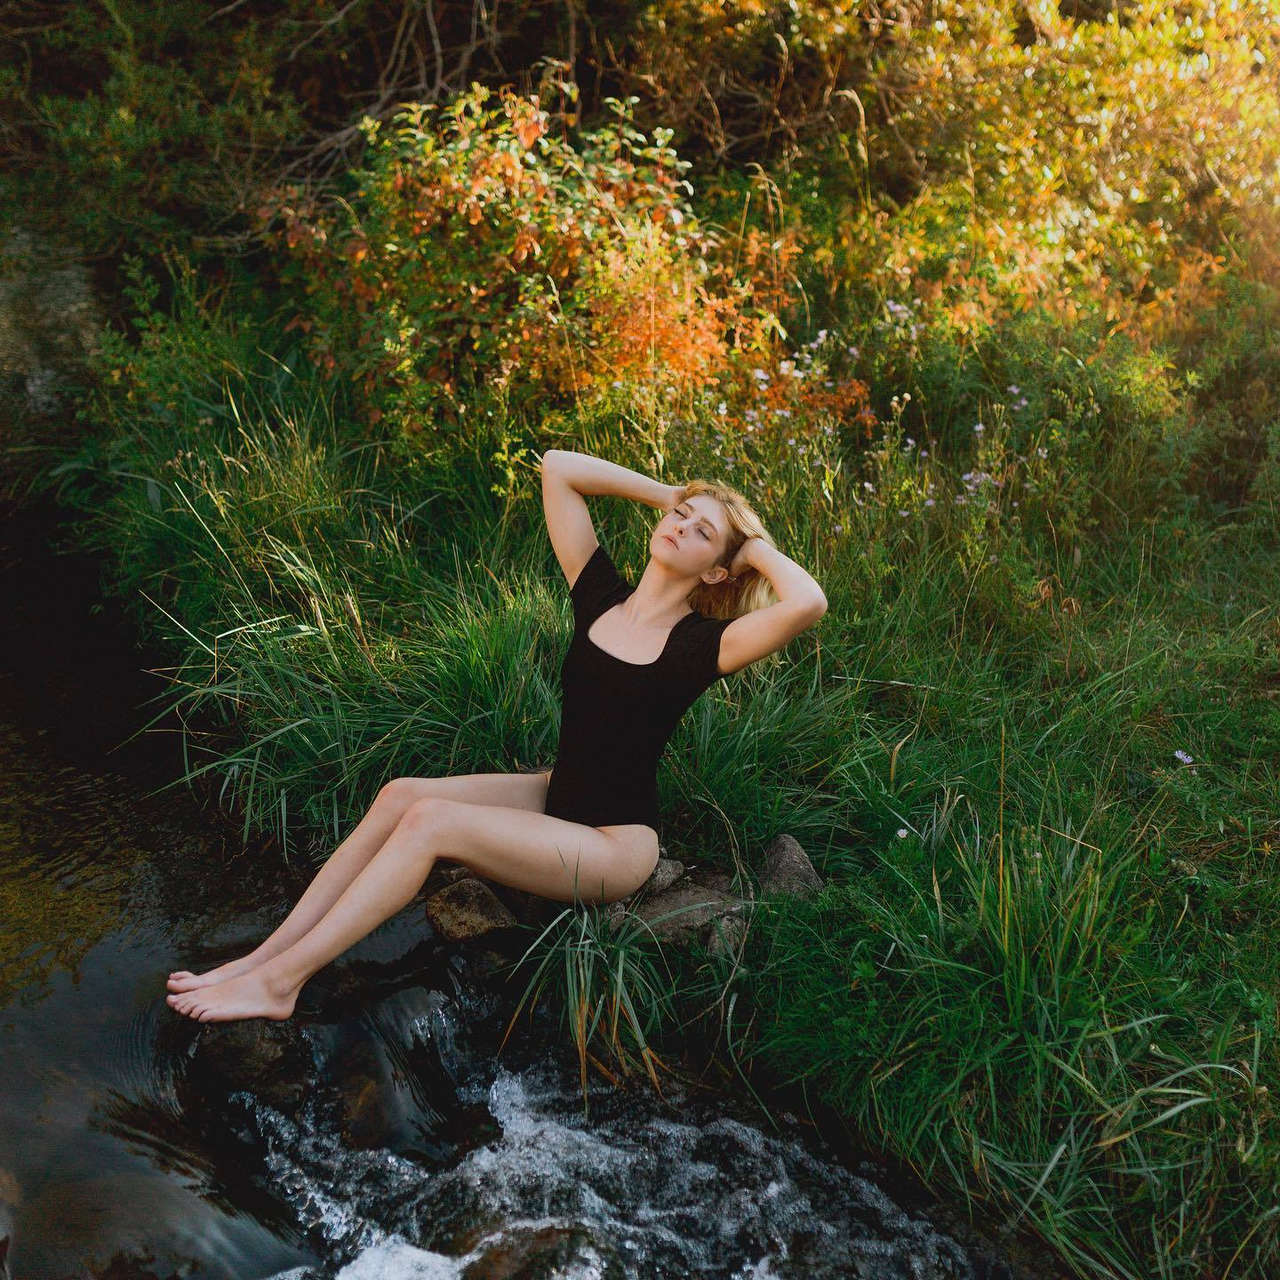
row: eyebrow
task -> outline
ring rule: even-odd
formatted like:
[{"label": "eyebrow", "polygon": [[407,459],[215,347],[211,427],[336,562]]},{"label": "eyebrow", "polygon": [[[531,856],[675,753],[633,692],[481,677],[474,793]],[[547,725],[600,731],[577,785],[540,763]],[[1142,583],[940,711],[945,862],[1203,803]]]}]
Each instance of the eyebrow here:
[{"label": "eyebrow", "polygon": [[[699,516],[699,523],[707,525],[715,534],[719,535],[720,531],[716,527],[709,519],[704,516]],[[676,505],[687,506],[691,505],[686,500]],[[691,509],[696,511],[696,509],[690,508]]]}]

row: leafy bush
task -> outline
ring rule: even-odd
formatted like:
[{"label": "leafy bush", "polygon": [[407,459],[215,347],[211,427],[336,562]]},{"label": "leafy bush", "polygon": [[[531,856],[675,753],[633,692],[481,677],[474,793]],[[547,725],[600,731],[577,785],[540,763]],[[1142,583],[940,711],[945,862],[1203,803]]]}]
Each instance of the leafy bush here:
[{"label": "leafy bush", "polygon": [[828,229],[813,265],[815,296],[849,287],[943,302],[960,318],[982,325],[1000,306],[1041,299],[1072,320],[1085,299],[1102,310],[1110,327],[1158,335],[1179,324],[1191,302],[1237,254],[1271,260],[1276,239],[1280,136],[1274,126],[1280,39],[1269,0],[1227,7],[1203,1],[1172,7],[1148,0],[1113,8],[1040,6],[1033,12],[1014,0],[979,5],[911,0],[863,13],[835,0],[801,0],[787,6],[743,3],[731,15],[704,0],[674,0],[638,14],[618,72],[691,154],[702,139],[718,163],[766,160],[803,210],[804,224]]},{"label": "leafy bush", "polygon": [[329,203],[293,188],[262,202],[259,213],[267,240],[290,251],[284,277],[308,300],[286,326],[304,331],[311,356],[324,370],[354,379],[371,422],[388,415],[393,426],[422,436],[465,421],[469,402],[501,396],[508,410],[591,399],[609,383],[629,379],[674,394],[713,382],[731,347],[758,345],[773,322],[747,265],[736,273],[722,261],[718,236],[696,223],[686,198],[685,164],[669,146],[669,130],[656,130],[652,143],[629,124],[629,104],[610,100],[615,120],[571,142],[538,100],[504,90],[495,97],[478,84],[446,107],[410,105],[387,126],[365,120],[366,154],[342,195]]}]

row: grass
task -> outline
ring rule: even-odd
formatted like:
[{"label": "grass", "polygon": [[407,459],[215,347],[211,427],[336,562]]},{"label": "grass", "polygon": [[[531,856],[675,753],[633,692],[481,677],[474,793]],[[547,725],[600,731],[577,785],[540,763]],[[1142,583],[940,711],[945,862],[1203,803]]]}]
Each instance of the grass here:
[{"label": "grass", "polygon": [[589,1117],[588,1060],[611,1084],[642,1071],[659,1094],[662,1088],[658,1072],[667,1068],[650,1042],[658,1028],[673,1025],[672,977],[652,928],[631,910],[611,911],[605,907],[577,902],[561,911],[542,929],[510,971],[513,978],[527,961],[533,964],[532,973],[510,1019],[502,1042],[504,1046],[523,1009],[530,1009],[549,991],[563,1017],[579,1061],[584,1117]]},{"label": "grass", "polygon": [[[1149,388],[1127,372],[1109,391],[1106,432],[1120,443],[1091,493],[1086,448],[982,408],[983,436],[948,454],[899,411],[869,452],[816,424],[802,451],[744,439],[725,462],[705,417],[662,424],[663,453],[687,475],[722,474],[754,495],[780,543],[823,582],[829,614],[781,656],[717,685],[682,720],[659,773],[669,852],[735,871],[781,830],[798,837],[827,883],[816,901],[766,900],[738,957],[690,954],[667,963],[634,913],[568,907],[532,942],[522,1008],[546,994],[560,1001],[581,1068],[650,1079],[703,1039],[753,1089],[766,1078],[798,1080],[935,1184],[1033,1228],[1084,1276],[1261,1277],[1280,1265],[1280,1146],[1274,1119],[1280,816],[1280,549],[1273,526],[1252,508],[1215,512],[1168,496],[1175,412],[1127,411]],[[568,603],[547,548],[532,470],[506,495],[494,493],[494,452],[520,428],[482,429],[428,465],[344,430],[342,407],[252,340],[213,324],[198,340],[218,361],[190,359],[182,314],[133,376],[167,388],[148,411],[110,398],[95,410],[110,427],[46,477],[84,510],[83,538],[112,557],[111,589],[136,605],[139,624],[175,654],[169,703],[184,717],[190,780],[206,779],[255,831],[320,860],[394,773],[445,774],[550,764]],[[653,473],[643,432],[603,413],[576,423],[583,446]],[[630,569],[651,513],[602,500],[592,508],[603,537]]]}]

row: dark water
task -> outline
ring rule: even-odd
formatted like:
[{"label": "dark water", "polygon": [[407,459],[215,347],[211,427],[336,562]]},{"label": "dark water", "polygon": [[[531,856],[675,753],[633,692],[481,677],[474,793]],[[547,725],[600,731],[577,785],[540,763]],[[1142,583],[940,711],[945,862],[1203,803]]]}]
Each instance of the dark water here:
[{"label": "dark water", "polygon": [[50,550],[58,536],[48,509],[0,511],[0,582],[6,604],[0,631],[0,1238],[7,1237],[13,1277],[330,1277],[358,1280],[452,1277],[911,1277],[915,1280],[1028,1276],[947,1233],[879,1188],[880,1170],[866,1162],[837,1160],[807,1127],[789,1123],[785,1137],[767,1136],[732,1099],[632,1096],[593,1082],[589,1123],[583,1120],[577,1080],[548,1016],[497,1050],[513,998],[484,977],[473,953],[435,940],[416,902],[311,980],[290,1023],[193,1024],[163,1003],[170,968],[202,968],[248,949],[277,924],[306,882],[272,850],[242,846],[239,827],[179,788],[148,795],[182,770],[174,728],[117,746],[155,712],[141,704],[164,688],[100,594],[94,562]]}]

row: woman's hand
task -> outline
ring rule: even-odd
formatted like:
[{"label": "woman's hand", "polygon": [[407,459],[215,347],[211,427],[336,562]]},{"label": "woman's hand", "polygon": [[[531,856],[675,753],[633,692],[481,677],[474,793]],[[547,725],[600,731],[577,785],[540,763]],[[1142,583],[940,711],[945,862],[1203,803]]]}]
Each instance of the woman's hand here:
[{"label": "woman's hand", "polygon": [[679,485],[664,485],[663,488],[666,492],[658,506],[665,511],[669,511],[677,505],[683,486]]}]

